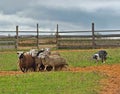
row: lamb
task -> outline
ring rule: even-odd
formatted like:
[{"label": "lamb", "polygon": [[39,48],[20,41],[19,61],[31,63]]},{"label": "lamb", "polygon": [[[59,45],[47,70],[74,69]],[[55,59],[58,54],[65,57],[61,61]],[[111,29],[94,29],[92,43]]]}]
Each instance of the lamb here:
[{"label": "lamb", "polygon": [[105,50],[101,50],[99,51],[93,55],[93,59],[97,60],[96,61],[97,63],[100,59],[102,62],[103,63],[105,63],[107,58],[107,52]]},{"label": "lamb", "polygon": [[68,64],[67,64],[65,59],[63,57],[56,55],[49,55],[41,54],[41,57],[40,57],[42,60],[42,62],[45,67],[45,69],[44,69],[45,71],[48,66],[52,66],[52,70],[55,70],[59,68],[62,69],[64,67],[68,66]]},{"label": "lamb", "polygon": [[27,72],[29,68],[30,69],[31,68],[35,71],[36,70],[36,66],[35,61],[32,56],[28,53],[21,52],[19,53],[18,51],[17,55],[18,54],[19,59],[18,63],[20,68],[22,72]]}]

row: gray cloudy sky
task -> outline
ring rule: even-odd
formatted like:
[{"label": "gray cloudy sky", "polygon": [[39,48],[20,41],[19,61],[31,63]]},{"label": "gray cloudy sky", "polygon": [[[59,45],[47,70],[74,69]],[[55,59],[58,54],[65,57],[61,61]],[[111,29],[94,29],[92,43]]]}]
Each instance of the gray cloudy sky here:
[{"label": "gray cloudy sky", "polygon": [[20,30],[32,30],[36,29],[36,23],[39,23],[39,26],[41,30],[55,30],[56,28],[56,24],[59,24],[59,28],[62,30],[90,30],[91,28],[91,23],[94,22],[95,24],[95,28],[98,29],[120,29],[120,0],[1,0],[0,3],[0,30],[15,30],[15,26],[18,25],[20,26]]}]

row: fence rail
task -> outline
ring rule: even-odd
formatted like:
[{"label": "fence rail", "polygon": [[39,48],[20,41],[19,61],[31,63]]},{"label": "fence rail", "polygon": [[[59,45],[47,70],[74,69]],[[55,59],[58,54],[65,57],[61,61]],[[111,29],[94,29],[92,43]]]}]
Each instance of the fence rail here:
[{"label": "fence rail", "polygon": [[36,30],[32,31],[19,31],[19,26],[16,26],[16,30],[14,31],[0,31],[0,49],[15,49],[30,48],[37,48],[50,47],[54,47],[59,49],[74,48],[72,49],[81,48],[93,48],[116,47],[120,47],[120,30],[95,30],[94,25],[94,23],[92,23],[92,27],[91,30],[83,31],[73,31],[69,30],[65,31],[60,31],[58,26],[57,24],[56,31],[41,31],[40,32],[39,27],[37,23]]}]

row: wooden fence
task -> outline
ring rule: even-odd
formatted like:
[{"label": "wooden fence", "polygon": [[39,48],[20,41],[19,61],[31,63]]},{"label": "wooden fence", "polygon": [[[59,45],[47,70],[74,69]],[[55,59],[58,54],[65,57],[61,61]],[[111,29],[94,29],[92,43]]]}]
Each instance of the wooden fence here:
[{"label": "wooden fence", "polygon": [[[36,30],[34,31],[19,31],[19,26],[16,26],[16,30],[14,31],[0,31],[0,49],[17,49],[17,50],[21,49],[25,49],[36,48],[38,49],[46,47],[62,49],[82,49],[95,48],[116,47],[120,47],[120,30],[95,30],[94,25],[94,23],[92,23],[91,30],[85,31],[63,31],[59,30],[58,24],[55,31],[39,31],[39,27],[37,23]],[[6,35],[2,35],[3,33],[8,34]]]}]

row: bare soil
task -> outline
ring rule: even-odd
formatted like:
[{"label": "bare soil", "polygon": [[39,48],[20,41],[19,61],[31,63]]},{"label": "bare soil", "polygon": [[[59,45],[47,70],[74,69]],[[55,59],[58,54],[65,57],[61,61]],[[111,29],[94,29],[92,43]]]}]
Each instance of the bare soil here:
[{"label": "bare soil", "polygon": [[79,72],[82,71],[80,72],[87,71],[98,71],[108,76],[106,79],[102,79],[100,83],[101,83],[102,89],[100,93],[101,94],[120,94],[120,64],[116,64],[114,65],[109,65],[95,66],[83,68],[78,67],[74,68],[70,68],[71,71]]},{"label": "bare soil", "polygon": [[[116,64],[114,65],[109,65],[95,66],[87,67],[83,68],[79,67],[70,67],[69,71],[76,72],[84,72],[97,71],[101,72],[103,74],[107,75],[107,78],[103,79],[100,81],[102,88],[100,94],[120,94],[120,64]],[[15,75],[24,74],[20,71],[0,71],[0,76],[13,75]]]}]

